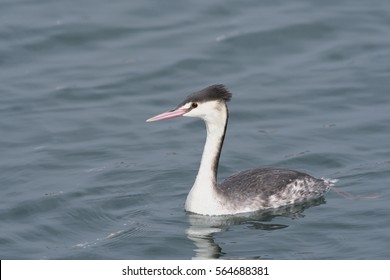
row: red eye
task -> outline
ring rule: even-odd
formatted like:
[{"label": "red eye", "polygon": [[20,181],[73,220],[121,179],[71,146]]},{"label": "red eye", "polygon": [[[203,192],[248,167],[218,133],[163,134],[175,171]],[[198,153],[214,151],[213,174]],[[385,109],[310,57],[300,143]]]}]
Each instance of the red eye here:
[{"label": "red eye", "polygon": [[198,106],[198,104],[196,103],[192,103],[191,107],[193,108],[197,108]]}]

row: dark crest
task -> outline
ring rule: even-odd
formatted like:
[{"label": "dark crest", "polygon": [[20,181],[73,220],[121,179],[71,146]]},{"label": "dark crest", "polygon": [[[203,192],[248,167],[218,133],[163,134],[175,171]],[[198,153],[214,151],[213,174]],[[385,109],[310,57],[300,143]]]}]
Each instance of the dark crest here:
[{"label": "dark crest", "polygon": [[225,102],[227,102],[231,100],[232,94],[226,89],[224,85],[220,84],[215,84],[217,85],[212,85],[201,90],[197,92],[191,94],[181,103],[176,107],[180,107],[189,102],[204,102],[216,100],[221,100]]}]

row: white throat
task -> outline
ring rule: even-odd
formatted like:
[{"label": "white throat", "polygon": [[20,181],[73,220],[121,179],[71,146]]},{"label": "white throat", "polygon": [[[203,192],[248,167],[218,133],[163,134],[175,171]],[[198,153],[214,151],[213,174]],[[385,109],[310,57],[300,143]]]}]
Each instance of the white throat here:
[{"label": "white throat", "polygon": [[187,197],[185,208],[188,211],[205,215],[213,215],[224,214],[223,207],[222,198],[219,197],[217,185],[217,173],[219,158],[223,143],[228,117],[228,112],[226,104],[215,101],[211,101],[201,105],[202,107],[194,113],[189,112],[186,116],[194,116],[202,118],[206,123],[207,136],[202,156],[199,170],[194,184]]}]

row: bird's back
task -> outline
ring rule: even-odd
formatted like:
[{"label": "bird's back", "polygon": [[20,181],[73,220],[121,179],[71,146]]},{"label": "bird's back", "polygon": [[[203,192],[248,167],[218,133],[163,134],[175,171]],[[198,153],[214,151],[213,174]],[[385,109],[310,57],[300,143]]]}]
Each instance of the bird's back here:
[{"label": "bird's back", "polygon": [[261,209],[276,208],[281,206],[300,202],[320,197],[326,193],[332,184],[327,180],[315,178],[307,174],[300,172],[286,169],[270,168],[258,168],[256,169],[250,169],[239,172],[225,179],[218,187],[219,191],[226,201],[232,207],[238,209],[242,207],[246,210],[253,211]]}]

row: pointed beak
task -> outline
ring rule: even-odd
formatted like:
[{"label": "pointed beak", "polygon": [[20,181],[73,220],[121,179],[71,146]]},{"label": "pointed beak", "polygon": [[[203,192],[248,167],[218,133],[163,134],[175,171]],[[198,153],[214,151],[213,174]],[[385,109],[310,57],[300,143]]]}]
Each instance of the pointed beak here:
[{"label": "pointed beak", "polygon": [[160,114],[150,118],[146,120],[146,122],[150,122],[157,121],[174,118],[180,117],[182,116],[190,110],[187,109],[180,108]]}]

